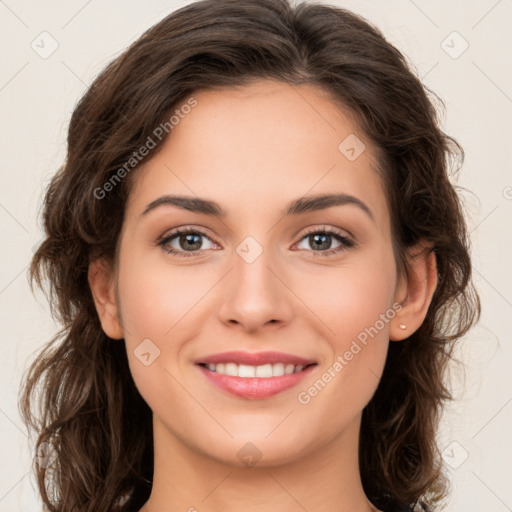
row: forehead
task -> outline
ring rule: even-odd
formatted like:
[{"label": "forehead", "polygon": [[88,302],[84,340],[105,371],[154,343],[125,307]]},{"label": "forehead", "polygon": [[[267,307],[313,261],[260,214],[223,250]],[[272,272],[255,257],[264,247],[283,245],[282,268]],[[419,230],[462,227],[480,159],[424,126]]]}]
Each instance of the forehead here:
[{"label": "forehead", "polygon": [[243,87],[196,91],[192,95],[197,104],[174,125],[164,145],[154,158],[142,164],[136,172],[129,203],[129,210],[141,212],[147,204],[162,194],[180,194],[213,199],[230,211],[236,211],[237,215],[280,209],[291,200],[308,194],[343,193],[353,195],[371,206],[377,217],[388,218],[384,189],[377,170],[376,152],[348,114],[335,105],[326,92],[316,86],[306,85],[296,86],[274,81],[260,81]]}]

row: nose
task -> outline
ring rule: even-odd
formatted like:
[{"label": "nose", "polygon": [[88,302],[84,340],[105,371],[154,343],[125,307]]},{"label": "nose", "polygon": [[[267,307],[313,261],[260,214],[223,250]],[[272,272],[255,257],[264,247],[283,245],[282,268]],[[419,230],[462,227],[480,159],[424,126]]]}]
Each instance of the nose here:
[{"label": "nose", "polygon": [[255,332],[264,328],[278,328],[288,323],[292,316],[292,305],[293,295],[287,287],[282,265],[275,261],[271,261],[270,252],[264,250],[254,261],[250,262],[237,254],[234,255],[234,267],[226,277],[222,293],[223,297],[219,311],[220,320],[225,324],[232,327],[236,326],[247,332]]}]

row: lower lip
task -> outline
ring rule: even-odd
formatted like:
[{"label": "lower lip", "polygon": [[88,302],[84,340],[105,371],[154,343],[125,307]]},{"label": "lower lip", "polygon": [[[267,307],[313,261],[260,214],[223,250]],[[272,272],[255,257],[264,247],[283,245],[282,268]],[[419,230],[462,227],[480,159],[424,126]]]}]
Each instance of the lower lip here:
[{"label": "lower lip", "polygon": [[273,396],[279,393],[295,386],[303,380],[313,369],[317,365],[312,365],[299,372],[283,376],[267,378],[248,378],[236,377],[218,373],[209,370],[203,366],[199,366],[200,369],[210,382],[219,388],[233,395],[247,399],[261,399]]}]

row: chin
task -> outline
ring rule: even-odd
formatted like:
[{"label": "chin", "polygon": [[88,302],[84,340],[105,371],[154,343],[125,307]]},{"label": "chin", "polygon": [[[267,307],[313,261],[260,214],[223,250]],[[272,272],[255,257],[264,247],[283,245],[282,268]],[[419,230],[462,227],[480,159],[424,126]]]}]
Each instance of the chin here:
[{"label": "chin", "polygon": [[[298,460],[309,453],[313,453],[322,443],[323,436],[316,434],[315,439],[304,438],[304,428],[298,428],[290,431],[289,425],[280,432],[276,431],[269,434],[270,430],[266,428],[256,429],[233,429],[229,430],[233,438],[224,432],[217,435],[204,435],[199,439],[189,439],[187,444],[202,455],[219,463],[234,467],[241,468],[249,467],[266,468],[281,466]],[[274,429],[283,418],[274,423]]]}]

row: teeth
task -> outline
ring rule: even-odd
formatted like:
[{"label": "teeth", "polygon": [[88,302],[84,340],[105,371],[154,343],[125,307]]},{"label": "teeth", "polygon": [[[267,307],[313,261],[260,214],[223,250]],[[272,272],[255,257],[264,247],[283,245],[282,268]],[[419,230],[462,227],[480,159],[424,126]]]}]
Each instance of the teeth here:
[{"label": "teeth", "polygon": [[225,364],[224,373],[227,375],[233,376],[237,376],[238,374],[238,368],[236,364],[234,363],[227,363]]},{"label": "teeth", "polygon": [[280,377],[278,376],[288,375],[302,371],[304,367],[303,365],[297,365],[280,363],[255,366],[232,363],[220,363],[218,364],[208,364],[207,366],[208,370],[218,373],[230,376],[236,376],[244,378],[252,378],[256,377],[261,378]]},{"label": "teeth", "polygon": [[272,370],[273,376],[283,376],[284,374],[284,366],[282,363],[278,363],[272,366]]},{"label": "teeth", "polygon": [[271,364],[267,364],[260,366],[256,367],[255,372],[255,376],[261,378],[267,378],[272,377],[273,373],[272,366]]},{"label": "teeth", "polygon": [[284,366],[284,374],[292,374],[294,371],[295,366],[292,364],[286,364],[288,365]]},{"label": "teeth", "polygon": [[[238,365],[238,376],[241,377],[249,378],[251,377],[255,377],[256,367],[247,365]],[[236,370],[237,365],[232,363],[235,368]]]}]

